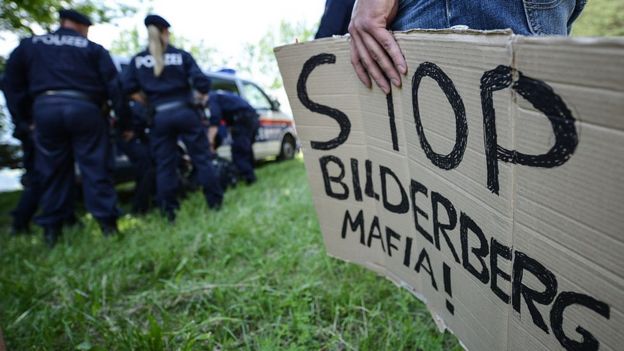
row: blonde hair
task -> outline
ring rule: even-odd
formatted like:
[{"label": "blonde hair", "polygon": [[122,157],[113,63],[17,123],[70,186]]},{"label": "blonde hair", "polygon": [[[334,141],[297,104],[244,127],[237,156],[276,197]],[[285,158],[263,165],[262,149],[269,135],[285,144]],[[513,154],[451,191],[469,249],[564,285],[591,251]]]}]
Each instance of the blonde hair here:
[{"label": "blonde hair", "polygon": [[148,48],[150,53],[153,57],[154,61],[154,75],[158,78],[162,73],[165,67],[164,60],[164,56],[165,44],[163,40],[161,31],[157,27],[153,25],[147,26],[148,34]]}]

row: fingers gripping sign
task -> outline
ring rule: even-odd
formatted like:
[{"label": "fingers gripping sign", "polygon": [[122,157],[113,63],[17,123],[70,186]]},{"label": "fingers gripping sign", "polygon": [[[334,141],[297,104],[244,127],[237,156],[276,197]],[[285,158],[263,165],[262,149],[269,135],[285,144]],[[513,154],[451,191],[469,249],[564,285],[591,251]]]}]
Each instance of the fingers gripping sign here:
[{"label": "fingers gripping sign", "polygon": [[364,85],[370,88],[373,80],[386,95],[390,92],[390,82],[397,87],[401,87],[401,74],[407,74],[407,65],[398,44],[387,27],[396,15],[398,7],[398,0],[358,0],[355,5],[351,22],[349,26],[349,32],[351,36],[351,62],[358,77]]}]

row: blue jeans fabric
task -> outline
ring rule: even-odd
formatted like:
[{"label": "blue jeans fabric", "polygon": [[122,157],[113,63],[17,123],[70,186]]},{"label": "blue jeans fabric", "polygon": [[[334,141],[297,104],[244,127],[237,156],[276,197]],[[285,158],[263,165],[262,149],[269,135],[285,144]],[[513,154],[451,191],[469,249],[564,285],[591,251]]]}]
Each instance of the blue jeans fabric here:
[{"label": "blue jeans fabric", "polygon": [[45,96],[37,99],[33,107],[33,114],[36,126],[35,133],[36,152],[35,159],[35,167],[42,188],[41,201],[41,213],[36,219],[37,224],[46,227],[57,227],[73,213],[68,213],[73,207],[75,178],[74,159],[78,164],[82,181],[84,201],[87,209],[96,219],[106,221],[115,220],[119,215],[116,195],[112,180],[110,145],[108,137],[108,122],[103,116],[98,106],[91,102],[65,97]]},{"label": "blue jeans fabric", "polygon": [[391,26],[391,30],[428,29],[441,29],[461,25],[465,25],[472,29],[487,30],[511,28],[515,34],[524,35],[568,35],[572,24],[576,19],[585,5],[587,0],[399,0],[399,6],[398,12]]},{"label": "blue jeans fabric", "polygon": [[177,145],[178,137],[182,140],[197,172],[198,180],[203,189],[209,207],[220,206],[223,198],[223,191],[216,177],[211,161],[208,139],[197,112],[188,107],[157,113],[154,117],[154,124],[152,128],[150,137],[154,158],[156,162],[156,179],[157,201],[162,209],[167,212],[176,210],[179,205],[176,197],[179,184],[177,173],[178,157]]}]

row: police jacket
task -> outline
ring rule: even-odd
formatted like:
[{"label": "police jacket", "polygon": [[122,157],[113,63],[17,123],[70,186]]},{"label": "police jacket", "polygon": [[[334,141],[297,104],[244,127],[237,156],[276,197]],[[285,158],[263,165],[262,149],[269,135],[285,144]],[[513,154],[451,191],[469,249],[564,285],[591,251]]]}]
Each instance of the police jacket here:
[{"label": "police jacket", "polygon": [[152,55],[146,50],[133,57],[128,67],[124,72],[122,78],[122,85],[124,93],[129,95],[142,90],[146,95],[150,104],[154,106],[164,103],[179,100],[192,102],[192,88],[206,95],[210,88],[210,79],[204,75],[191,55],[185,51],[169,45],[164,54],[164,69],[159,77],[154,76],[153,68],[155,63]]},{"label": "police jacket", "polygon": [[90,97],[95,103],[102,103],[110,99],[116,104],[119,104],[120,93],[116,84],[117,70],[107,50],[71,29],[61,28],[55,32],[23,39],[18,46],[11,54],[6,64],[6,71],[4,85],[4,90],[9,110],[13,118],[23,122],[30,119],[32,103],[37,96],[49,90],[73,90],[78,91]]},{"label": "police jacket", "polygon": [[255,109],[246,101],[238,95],[230,92],[219,91],[219,92],[210,92],[208,104],[210,112],[210,125],[215,126],[219,125],[221,119],[225,119],[229,124],[233,123],[235,118],[238,114],[245,113],[256,115]]}]

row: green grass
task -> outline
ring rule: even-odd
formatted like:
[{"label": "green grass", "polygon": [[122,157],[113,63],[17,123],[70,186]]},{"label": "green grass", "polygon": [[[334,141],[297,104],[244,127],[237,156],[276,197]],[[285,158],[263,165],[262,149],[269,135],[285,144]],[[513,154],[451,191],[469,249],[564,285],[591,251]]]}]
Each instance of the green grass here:
[{"label": "green grass", "polygon": [[620,0],[588,0],[587,4],[583,11],[577,20],[573,25],[572,36],[624,36],[624,1]]},{"label": "green grass", "polygon": [[[266,165],[258,171],[260,181],[251,187],[241,186],[228,192],[222,210],[218,212],[208,210],[200,194],[193,194],[184,202],[176,224],[171,227],[155,213],[141,218],[126,216],[121,222],[122,235],[113,239],[104,239],[88,214],[82,217],[83,227],[66,230],[62,242],[52,251],[44,247],[39,236],[11,238],[3,234],[0,240],[0,322],[9,350],[371,350],[460,350],[455,337],[438,332],[424,305],[411,295],[383,278],[356,265],[343,263],[326,255],[301,160]],[[3,211],[10,209],[17,199],[17,192],[0,195],[0,206]],[[9,223],[4,215],[0,223],[5,229]]]}]

